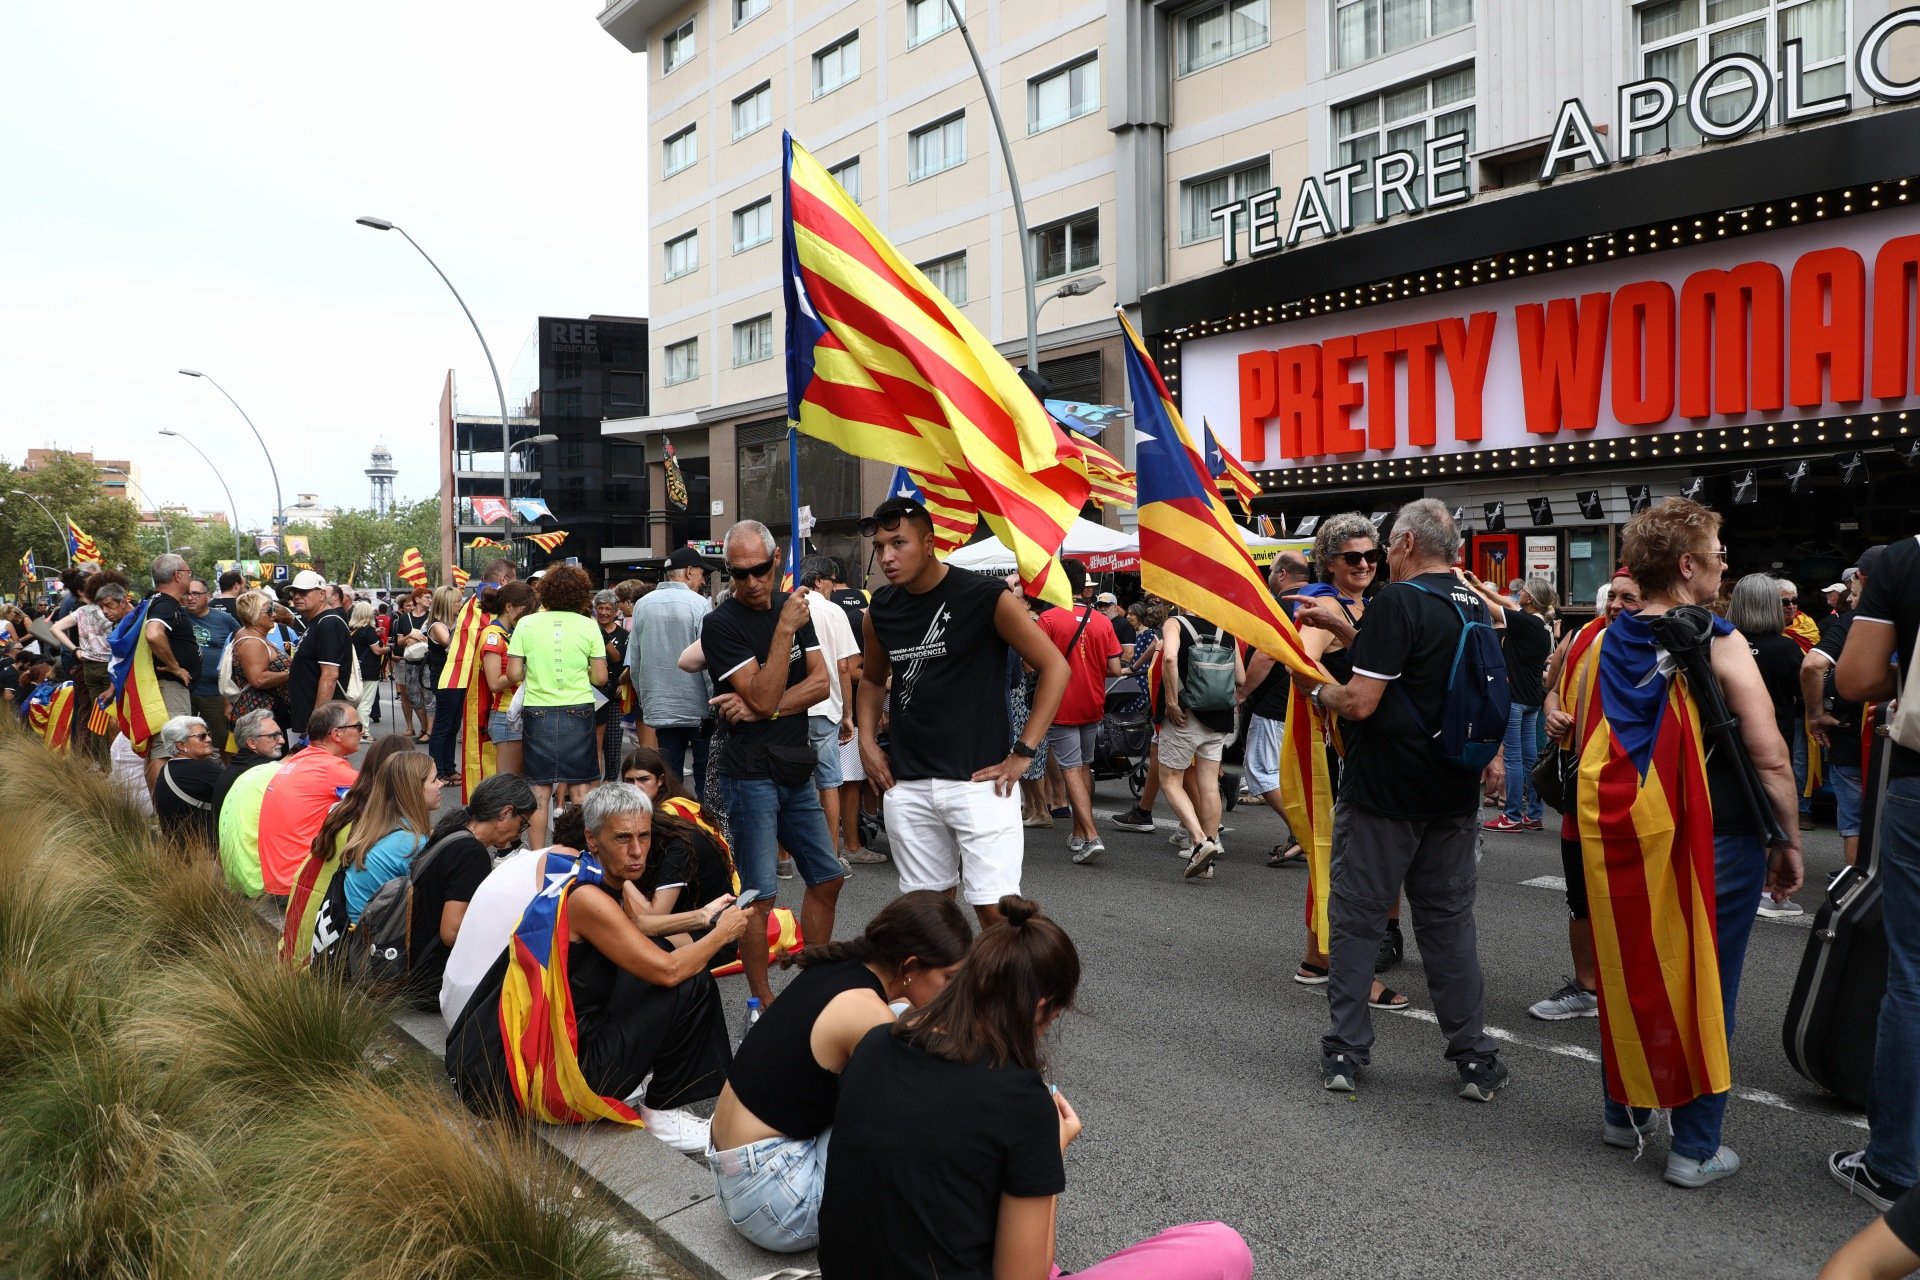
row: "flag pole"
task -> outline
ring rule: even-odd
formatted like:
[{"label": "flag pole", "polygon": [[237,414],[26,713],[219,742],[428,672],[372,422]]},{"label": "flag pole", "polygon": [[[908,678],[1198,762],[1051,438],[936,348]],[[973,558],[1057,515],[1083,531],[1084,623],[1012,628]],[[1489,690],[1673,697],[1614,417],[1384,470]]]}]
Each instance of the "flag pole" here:
[{"label": "flag pole", "polygon": [[799,586],[799,573],[803,538],[800,527],[798,423],[790,420],[788,433],[789,439],[789,458],[791,541],[789,561],[789,570],[793,584]]}]

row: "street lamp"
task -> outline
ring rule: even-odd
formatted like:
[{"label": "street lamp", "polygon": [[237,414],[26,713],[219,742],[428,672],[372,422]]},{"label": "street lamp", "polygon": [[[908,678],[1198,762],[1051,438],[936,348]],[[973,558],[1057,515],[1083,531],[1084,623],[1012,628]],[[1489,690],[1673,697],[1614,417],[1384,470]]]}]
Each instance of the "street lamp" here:
[{"label": "street lamp", "polygon": [[161,429],[159,435],[180,439],[202,457],[213,471],[227,495],[230,508],[233,514],[233,534],[235,557],[236,561],[242,558],[237,506],[234,502],[230,488],[211,458],[187,437],[173,429]]},{"label": "street lamp", "polygon": [[9,491],[14,496],[25,497],[43,511],[54,525],[61,545],[66,554],[70,568],[74,562],[68,531],[54,515],[44,502],[34,495],[24,490],[14,489]]},{"label": "street lamp", "polygon": [[274,486],[275,504],[272,526],[278,534],[284,535],[284,510],[276,466],[263,438],[250,417],[232,396],[210,375],[200,371],[184,368],[177,371],[185,376],[204,379],[214,386],[236,408],[255,435],[268,462]]},{"label": "street lamp", "polygon": [[153,503],[150,498],[133,479],[130,474],[122,469],[101,464],[97,464],[102,471],[123,476],[128,484],[140,497],[151,505],[159,521],[167,551],[171,553],[173,549],[166,514],[157,503]]},{"label": "street lamp", "polygon": [[1041,300],[1035,314],[1037,323],[1038,311],[1044,308],[1045,304],[1054,300],[1087,295],[1106,284],[1103,278],[1096,276],[1082,276],[1065,282],[1046,298]]}]

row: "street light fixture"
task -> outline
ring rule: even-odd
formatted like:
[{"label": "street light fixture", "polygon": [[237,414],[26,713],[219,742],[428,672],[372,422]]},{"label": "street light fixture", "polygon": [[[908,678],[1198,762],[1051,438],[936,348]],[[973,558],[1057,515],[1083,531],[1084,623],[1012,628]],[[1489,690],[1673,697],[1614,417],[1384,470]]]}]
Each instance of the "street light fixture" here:
[{"label": "street light fixture", "polygon": [[1063,283],[1051,294],[1046,298],[1041,300],[1035,314],[1036,324],[1039,310],[1043,309],[1046,303],[1058,299],[1084,296],[1105,285],[1107,281],[1096,275],[1073,278]]},{"label": "street light fixture", "polygon": [[212,459],[189,438],[173,429],[160,429],[159,434],[182,440],[205,460],[220,482],[227,495],[230,508],[233,514],[233,524],[232,529],[236,561],[242,558],[239,524],[237,510],[230,488]]},{"label": "street light fixture", "polygon": [[66,554],[69,568],[74,564],[71,542],[67,530],[46,504],[36,496],[24,490],[14,489],[9,491],[11,495],[25,497],[43,511],[54,525],[61,545]]},{"label": "street light fixture", "polygon": [[284,510],[277,468],[261,434],[250,417],[234,398],[209,374],[196,370],[182,368],[178,371],[181,375],[207,380],[236,408],[255,435],[268,462],[274,486],[275,504],[272,526],[277,534],[284,535]]}]

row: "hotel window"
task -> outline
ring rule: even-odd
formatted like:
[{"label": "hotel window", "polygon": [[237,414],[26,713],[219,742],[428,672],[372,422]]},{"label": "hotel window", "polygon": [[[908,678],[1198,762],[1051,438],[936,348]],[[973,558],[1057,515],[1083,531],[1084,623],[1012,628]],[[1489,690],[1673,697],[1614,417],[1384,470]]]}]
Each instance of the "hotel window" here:
[{"label": "hotel window", "polygon": [[733,363],[736,367],[771,359],[773,355],[773,327],[771,314],[765,314],[733,325]]},{"label": "hotel window", "polygon": [[1272,188],[1270,163],[1264,160],[1229,172],[1191,180],[1181,183],[1181,244],[1189,245],[1219,238],[1223,224],[1210,216],[1212,209]]},{"label": "hotel window", "polygon": [[1222,0],[1184,11],[1176,17],[1178,74],[1187,75],[1267,45],[1270,40],[1269,0]]},{"label": "hotel window", "polygon": [[669,177],[688,168],[697,161],[697,125],[689,126],[669,136],[663,141],[662,176]]},{"label": "hotel window", "polygon": [[698,233],[697,229],[665,242],[664,250],[664,280],[672,280],[694,271],[699,265]]},{"label": "hotel window", "polygon": [[844,85],[859,75],[859,35],[857,30],[816,53],[812,57],[813,97],[817,99]]},{"label": "hotel window", "polygon": [[[908,47],[912,48],[958,26],[947,0],[907,0],[907,27]],[[960,8],[964,12],[965,5],[961,3]]]},{"label": "hotel window", "polygon": [[694,19],[689,19],[662,38],[662,75],[669,74],[690,60],[696,52]]},{"label": "hotel window", "polygon": [[836,181],[857,205],[862,202],[861,177],[861,162],[857,156],[828,169],[828,175]]},{"label": "hotel window", "polygon": [[1052,128],[1095,111],[1099,105],[1098,61],[1096,54],[1089,54],[1078,61],[1028,80],[1028,126],[1030,135]]},{"label": "hotel window", "polygon": [[909,155],[909,181],[917,181],[963,163],[966,157],[965,132],[965,115],[964,110],[946,119],[911,132],[908,137]]},{"label": "hotel window", "polygon": [[768,7],[768,0],[732,0],[732,25],[736,29],[766,11]]},{"label": "hotel window", "polygon": [[698,343],[697,338],[669,345],[665,348],[666,370],[665,381],[667,385],[674,385],[695,379],[699,376]]},{"label": "hotel window", "polygon": [[1038,261],[1036,280],[1049,280],[1094,269],[1099,264],[1099,213],[1094,210],[1033,230],[1031,234]]},{"label": "hotel window", "polygon": [[[1424,146],[1428,140],[1455,134],[1465,134],[1465,155],[1473,155],[1475,134],[1475,70],[1471,65],[1338,107],[1334,111],[1334,137],[1339,166],[1359,163],[1370,167],[1352,178],[1350,189],[1349,226],[1360,226],[1374,221],[1371,160],[1388,151],[1406,151],[1419,158],[1421,172],[1426,166]],[[1468,185],[1470,168],[1443,177],[1436,188],[1443,193]]]},{"label": "hotel window", "polygon": [[732,213],[733,252],[737,253],[756,247],[769,241],[772,237],[773,222],[770,196]]},{"label": "hotel window", "polygon": [[771,101],[770,82],[763,82],[759,86],[732,100],[732,138],[737,141],[769,125],[771,117]]},{"label": "hotel window", "polygon": [[[1799,39],[1804,71],[1801,100],[1811,102],[1839,95],[1846,90],[1847,7],[1843,0],[1665,0],[1640,6],[1634,14],[1642,75],[1672,82],[1681,102],[1674,114],[1662,127],[1636,136],[1636,155],[1697,144],[1702,139],[1686,117],[1686,96],[1697,70],[1717,58],[1736,53],[1752,54],[1779,71],[1784,67],[1783,45]],[[1722,76],[1709,91],[1704,113],[1715,122],[1729,123],[1752,106],[1752,87],[1743,76]],[[1779,119],[1777,104],[1769,118]]]},{"label": "hotel window", "polygon": [[1419,43],[1430,38],[1466,26],[1473,21],[1473,0],[1334,0],[1334,52],[1336,68],[1347,68]]},{"label": "hotel window", "polygon": [[964,306],[968,302],[966,256],[965,251],[919,264],[918,268],[939,291],[956,307]]}]

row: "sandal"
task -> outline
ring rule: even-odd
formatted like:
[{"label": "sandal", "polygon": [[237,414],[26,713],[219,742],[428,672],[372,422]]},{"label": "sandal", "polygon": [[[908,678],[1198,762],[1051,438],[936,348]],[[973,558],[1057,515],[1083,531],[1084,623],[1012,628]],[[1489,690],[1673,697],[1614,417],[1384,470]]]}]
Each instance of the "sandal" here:
[{"label": "sandal", "polygon": [[1384,985],[1378,996],[1370,996],[1368,1002],[1370,1009],[1395,1012],[1405,1012],[1410,1006],[1409,998]]},{"label": "sandal", "polygon": [[1284,846],[1275,845],[1265,864],[1272,869],[1296,864],[1304,864],[1306,856],[1302,847],[1296,840]]},{"label": "sandal", "polygon": [[1297,983],[1310,986],[1326,984],[1330,978],[1327,967],[1304,961],[1301,962],[1292,978]]},{"label": "sandal", "polygon": [[431,734],[421,734],[413,740],[418,744],[426,745],[430,742]]}]

